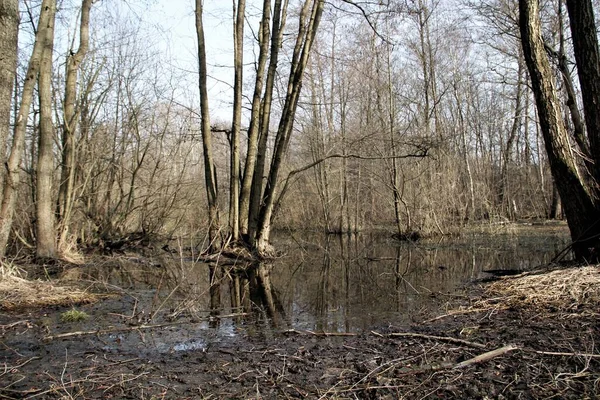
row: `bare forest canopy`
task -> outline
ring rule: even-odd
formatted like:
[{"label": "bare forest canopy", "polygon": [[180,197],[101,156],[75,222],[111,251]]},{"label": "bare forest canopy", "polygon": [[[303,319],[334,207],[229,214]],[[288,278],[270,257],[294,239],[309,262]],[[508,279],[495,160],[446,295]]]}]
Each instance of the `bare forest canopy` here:
[{"label": "bare forest canopy", "polygon": [[[141,242],[156,237],[190,237],[212,247],[242,241],[261,252],[268,252],[269,232],[274,227],[351,232],[383,227],[400,235],[448,233],[468,223],[561,217],[560,189],[555,186],[530,78],[531,65],[524,55],[519,24],[519,8],[538,1],[484,0],[405,0],[389,1],[313,0],[233,1],[207,13],[201,0],[187,6],[196,23],[187,34],[196,40],[192,48],[176,49],[193,55],[195,65],[189,71],[172,62],[173,52],[161,39],[175,33],[161,30],[156,17],[139,11],[145,7],[108,0],[35,0],[0,2],[0,119],[0,145],[4,147],[0,185],[3,200],[0,218],[0,246],[3,256],[34,248],[38,257],[56,257],[80,246],[105,246],[136,239]],[[564,150],[573,154],[572,167],[584,169],[595,160],[587,140],[582,94],[566,6],[559,0],[543,1],[538,18],[559,118],[565,134]],[[226,65],[211,59],[211,41],[224,42],[210,28],[216,24],[228,27]],[[231,87],[221,93],[211,90],[224,82]]]}]

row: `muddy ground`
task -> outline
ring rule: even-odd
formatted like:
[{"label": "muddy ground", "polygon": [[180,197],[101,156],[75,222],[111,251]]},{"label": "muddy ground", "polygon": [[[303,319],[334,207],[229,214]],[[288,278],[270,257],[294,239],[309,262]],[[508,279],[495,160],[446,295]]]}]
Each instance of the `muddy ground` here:
[{"label": "muddy ground", "polygon": [[598,290],[600,267],[585,268],[586,277],[574,288],[570,286],[582,274],[580,269],[561,270],[534,276],[508,278],[495,288],[479,283],[468,286],[463,296],[441,297],[441,307],[418,316],[409,324],[398,325],[393,322],[356,334],[297,331],[272,326],[251,316],[206,320],[181,315],[175,318],[154,315],[150,324],[143,315],[124,315],[122,310],[134,309],[138,300],[119,293],[103,294],[92,303],[77,306],[91,317],[84,322],[63,322],[59,314],[71,308],[58,306],[0,311],[0,398],[27,398],[204,399],[295,399],[590,399],[600,397],[600,328]]}]

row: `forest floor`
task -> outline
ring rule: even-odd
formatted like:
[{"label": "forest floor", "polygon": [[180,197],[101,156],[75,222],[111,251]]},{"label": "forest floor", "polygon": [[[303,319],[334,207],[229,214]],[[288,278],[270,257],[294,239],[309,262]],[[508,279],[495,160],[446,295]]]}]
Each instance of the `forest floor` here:
[{"label": "forest floor", "polygon": [[[503,278],[490,283],[474,283],[441,309],[418,317],[411,325],[374,327],[371,331],[349,334],[253,328],[242,323],[225,327],[231,333],[216,340],[200,340],[190,328],[207,322],[182,320],[147,323],[119,313],[136,306],[132,299],[105,293],[86,295],[86,291],[37,282],[33,288],[18,278],[4,278],[0,286],[0,398],[28,398],[237,399],[563,399],[590,399],[600,397],[600,266],[559,267]],[[76,323],[60,320],[60,312],[70,309],[60,304],[87,303],[89,315],[100,309],[104,316]],[[44,307],[18,301],[33,294],[48,294]],[[167,337],[188,335],[180,345],[168,345]]]}]

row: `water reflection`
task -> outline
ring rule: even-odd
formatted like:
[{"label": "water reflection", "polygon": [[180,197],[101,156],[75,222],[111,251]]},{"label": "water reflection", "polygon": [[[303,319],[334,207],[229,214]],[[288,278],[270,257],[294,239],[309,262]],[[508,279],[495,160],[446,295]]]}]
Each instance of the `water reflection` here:
[{"label": "water reflection", "polygon": [[295,234],[290,237],[280,236],[276,247],[288,249],[289,255],[274,265],[273,284],[282,291],[281,301],[294,328],[343,332],[362,330],[383,325],[405,323],[429,308],[443,304],[452,293],[465,282],[485,276],[482,271],[496,269],[525,269],[548,263],[568,242],[568,233],[564,228],[536,230],[530,227],[526,230],[493,235],[477,234],[439,241],[426,241],[415,243],[401,243],[390,240],[387,235],[304,236]]},{"label": "water reflection", "polygon": [[[127,256],[115,263],[75,269],[64,273],[75,279],[90,279],[124,288],[136,300],[126,303],[134,310],[117,310],[118,313],[147,318],[153,322],[189,317],[194,321],[208,318],[207,326],[222,329],[222,316],[235,314],[226,325],[230,332],[232,319],[238,329],[251,329],[258,324],[284,329],[291,328],[335,332],[352,332],[384,325],[405,323],[429,308],[440,306],[462,283],[485,275],[482,271],[494,269],[525,269],[548,263],[568,242],[568,233],[565,226],[550,229],[530,227],[500,234],[475,234],[449,239],[411,243],[398,243],[385,234],[343,235],[338,236],[292,233],[278,234],[273,244],[286,255],[271,263],[204,263],[167,254],[147,260]],[[194,336],[190,343],[196,344]]]}]

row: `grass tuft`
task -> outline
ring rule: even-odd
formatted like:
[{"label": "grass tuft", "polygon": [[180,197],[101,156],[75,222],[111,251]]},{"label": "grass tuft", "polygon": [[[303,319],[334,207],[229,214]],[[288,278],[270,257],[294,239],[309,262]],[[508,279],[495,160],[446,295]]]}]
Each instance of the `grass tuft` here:
[{"label": "grass tuft", "polygon": [[89,315],[83,311],[72,309],[61,314],[60,319],[63,322],[79,322],[87,320],[89,317]]}]

